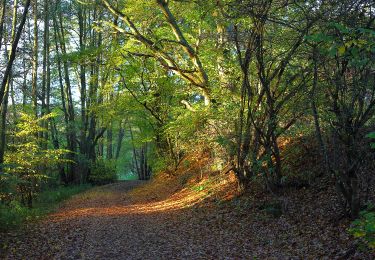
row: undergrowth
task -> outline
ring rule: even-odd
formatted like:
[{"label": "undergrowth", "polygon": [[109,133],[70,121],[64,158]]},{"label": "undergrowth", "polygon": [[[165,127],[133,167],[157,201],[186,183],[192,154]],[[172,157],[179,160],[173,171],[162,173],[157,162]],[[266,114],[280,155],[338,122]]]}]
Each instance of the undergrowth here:
[{"label": "undergrowth", "polygon": [[60,204],[63,201],[68,199],[74,195],[89,189],[92,185],[82,185],[78,186],[66,186],[68,187],[61,186],[57,188],[51,190],[47,190],[39,194],[36,198],[32,208],[26,207],[16,200],[12,201],[9,205],[0,204],[0,231],[4,231],[3,232],[19,228],[22,224],[37,220],[56,209]]},{"label": "undergrowth", "polygon": [[349,233],[355,237],[359,242],[359,244],[360,248],[365,249],[366,247],[375,252],[375,208],[373,205],[369,205],[367,209],[361,212],[359,218],[352,222],[352,225],[350,229],[349,227]]},{"label": "undergrowth", "polygon": [[89,180],[91,184],[98,185],[103,185],[115,182],[118,178],[117,174],[116,165],[115,161],[111,160],[106,160],[102,158],[91,164],[91,172]]}]

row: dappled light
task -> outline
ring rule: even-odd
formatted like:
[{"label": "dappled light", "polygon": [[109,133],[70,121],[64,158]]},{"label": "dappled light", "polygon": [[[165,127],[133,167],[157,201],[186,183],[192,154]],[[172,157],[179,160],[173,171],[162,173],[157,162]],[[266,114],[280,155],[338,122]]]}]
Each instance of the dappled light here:
[{"label": "dappled light", "polygon": [[[166,187],[170,182],[165,182],[163,186],[157,181],[152,185],[148,185],[136,189],[129,194],[123,197],[118,197],[118,194],[109,192],[103,192],[99,190],[82,195],[85,201],[88,198],[100,198],[110,202],[110,205],[106,206],[105,203],[99,201],[95,206],[84,208],[76,208],[72,210],[64,211],[60,213],[52,214],[54,221],[64,221],[67,219],[90,217],[111,217],[127,215],[167,213],[187,209],[193,207],[206,207],[210,205],[203,203],[206,201],[211,201],[214,197],[216,201],[232,199],[235,194],[232,190],[232,186],[236,185],[237,180],[229,175],[228,178],[222,178],[218,179],[216,175],[216,181],[211,181],[207,178],[201,180],[186,188],[184,188],[175,193],[167,195],[167,198],[160,200],[155,197],[148,197],[143,195],[146,190],[150,190],[154,193],[163,193]],[[133,201],[132,195],[136,197],[135,202],[129,205],[122,204],[128,204],[128,200]],[[173,179],[178,179],[182,176],[178,176]],[[144,202],[136,201],[140,199]],[[76,199],[80,200],[79,195]]]},{"label": "dappled light", "polygon": [[[118,216],[129,214],[148,214],[178,210],[179,210],[196,205],[203,200],[202,193],[190,193],[182,192],[177,196],[173,196],[166,200],[158,202],[154,202],[141,204],[137,204],[129,206],[121,206],[99,207],[86,208],[78,209],[71,211],[64,212],[63,214],[56,214],[52,215],[60,219],[65,220],[65,218],[70,218],[91,216],[95,217]],[[208,194],[205,198],[209,197]]]},{"label": "dappled light", "polygon": [[375,0],[305,1],[263,0],[0,0],[0,259],[145,259],[375,259]]}]

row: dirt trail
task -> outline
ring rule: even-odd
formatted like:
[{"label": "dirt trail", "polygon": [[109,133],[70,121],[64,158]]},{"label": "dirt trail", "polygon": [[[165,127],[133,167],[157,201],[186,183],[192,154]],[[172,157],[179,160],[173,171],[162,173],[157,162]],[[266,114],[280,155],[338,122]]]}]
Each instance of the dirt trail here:
[{"label": "dirt trail", "polygon": [[133,203],[127,192],[142,183],[138,181],[128,181],[104,186],[90,190],[71,199],[59,210],[41,222],[12,238],[8,241],[9,245],[5,259],[174,259],[178,258],[189,259],[216,259],[220,257],[234,256],[239,253],[250,255],[243,249],[238,253],[242,242],[233,248],[233,235],[218,226],[212,234],[210,226],[205,226],[203,218],[190,221],[189,212],[191,213],[195,210],[182,207],[180,201],[181,197],[163,201],[152,201],[148,203]]},{"label": "dirt trail", "polygon": [[[323,222],[327,217],[317,212],[312,205],[311,209],[297,204],[299,197],[293,202],[299,209],[303,209],[304,213],[299,215],[291,209],[289,214],[276,219],[269,217],[252,206],[240,205],[238,200],[233,200],[230,204],[211,206],[202,202],[209,194],[189,188],[170,193],[166,196],[160,196],[169,186],[157,190],[158,194],[147,194],[146,190],[155,191],[147,185],[130,193],[128,192],[143,183],[139,181],[129,181],[98,187],[76,196],[66,202],[59,210],[42,221],[14,235],[8,234],[6,255],[0,253],[0,258],[9,259],[155,259],[372,259],[371,254],[352,253],[348,254],[351,244],[345,229]],[[317,194],[322,197],[326,192],[315,193],[309,201],[316,199]]]}]

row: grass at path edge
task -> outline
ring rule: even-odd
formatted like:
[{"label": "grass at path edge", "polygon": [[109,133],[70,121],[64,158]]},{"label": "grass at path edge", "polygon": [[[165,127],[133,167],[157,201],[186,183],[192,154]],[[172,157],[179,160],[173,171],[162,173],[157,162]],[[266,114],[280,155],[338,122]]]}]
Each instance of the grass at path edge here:
[{"label": "grass at path edge", "polygon": [[0,205],[0,232],[5,232],[16,229],[28,222],[37,220],[43,217],[57,209],[61,204],[64,201],[70,198],[74,195],[82,192],[87,190],[93,186],[87,184],[86,185],[64,186],[59,186],[59,187],[41,192],[36,198],[33,205],[33,208],[29,208],[23,205],[17,201],[13,201],[8,205]]}]

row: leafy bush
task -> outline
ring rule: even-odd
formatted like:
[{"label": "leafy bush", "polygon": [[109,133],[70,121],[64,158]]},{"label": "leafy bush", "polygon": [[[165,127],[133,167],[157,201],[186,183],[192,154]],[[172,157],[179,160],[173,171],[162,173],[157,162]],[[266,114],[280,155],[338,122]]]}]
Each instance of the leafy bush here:
[{"label": "leafy bush", "polygon": [[349,230],[349,231],[354,237],[359,239],[371,249],[374,250],[375,248],[375,213],[374,208],[369,208],[369,209],[361,212],[360,214],[360,218],[353,221],[352,226]]},{"label": "leafy bush", "polygon": [[156,157],[152,158],[150,162],[152,170],[156,174],[170,168],[173,168],[174,164],[173,160],[169,158],[166,156],[159,157],[155,156]]},{"label": "leafy bush", "polygon": [[[15,183],[16,187],[17,195],[21,197],[21,202],[25,205],[32,206],[33,199],[39,190],[42,183],[50,177],[46,174],[53,171],[57,165],[66,161],[63,158],[69,151],[61,149],[48,149],[44,139],[40,137],[40,133],[48,131],[40,126],[55,115],[51,113],[40,118],[37,118],[33,115],[22,113],[19,121],[15,130],[12,134],[12,137],[15,142],[9,145],[5,158],[4,170],[9,176],[2,183],[11,188]],[[7,201],[11,192],[1,196]]]},{"label": "leafy bush", "polygon": [[372,132],[368,134],[367,137],[371,139],[373,142],[370,143],[371,147],[375,149],[375,132]]},{"label": "leafy bush", "polygon": [[18,181],[17,177],[6,173],[4,173],[0,175],[0,203],[8,205],[11,201],[15,199],[17,192],[17,185]]},{"label": "leafy bush", "polygon": [[28,208],[24,206],[22,206],[19,202],[15,201],[13,201],[8,205],[6,205],[0,204],[0,231],[4,231],[15,228],[16,227],[20,225],[26,218],[28,214]]},{"label": "leafy bush", "polygon": [[93,184],[98,185],[102,185],[106,184],[111,183],[117,180],[116,163],[115,161],[100,159],[99,159],[94,163],[92,163],[90,168],[91,172],[89,177],[89,181]]},{"label": "leafy bush", "polygon": [[30,208],[23,205],[16,200],[12,200],[9,204],[0,203],[0,231],[5,231],[16,228],[26,221],[31,221],[36,220],[47,214],[59,206],[59,203],[67,199],[76,194],[86,190],[92,186],[89,185],[83,185],[79,186],[71,186],[65,187],[61,186],[51,190],[47,190],[42,192],[37,196],[35,200],[34,207]]}]

